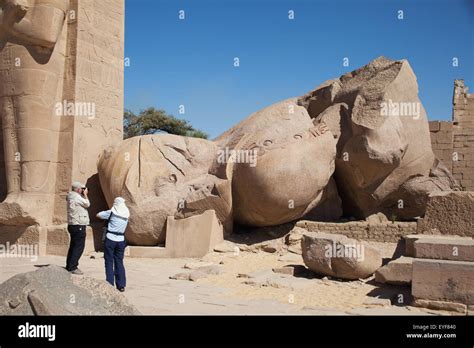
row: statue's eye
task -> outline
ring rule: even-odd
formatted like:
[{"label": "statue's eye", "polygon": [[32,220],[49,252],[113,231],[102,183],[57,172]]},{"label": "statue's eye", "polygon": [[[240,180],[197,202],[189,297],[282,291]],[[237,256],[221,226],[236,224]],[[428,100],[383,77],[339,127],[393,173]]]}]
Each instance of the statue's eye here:
[{"label": "statue's eye", "polygon": [[272,145],[273,142],[270,140],[265,140],[263,143],[264,146],[268,146]]},{"label": "statue's eye", "polygon": [[295,139],[299,140],[303,138],[302,135],[298,134],[295,134],[294,136],[294,140]]},{"label": "statue's eye", "polygon": [[258,151],[259,149],[259,145],[254,143],[252,145],[248,147],[248,150],[251,151]]}]

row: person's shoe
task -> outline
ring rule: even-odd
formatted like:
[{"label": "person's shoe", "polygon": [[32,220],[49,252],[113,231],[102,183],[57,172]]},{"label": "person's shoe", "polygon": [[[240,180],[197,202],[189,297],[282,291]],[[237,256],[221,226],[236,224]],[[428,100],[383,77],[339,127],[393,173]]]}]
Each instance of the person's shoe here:
[{"label": "person's shoe", "polygon": [[124,292],[125,290],[125,288],[119,288],[117,289],[121,292]]},{"label": "person's shoe", "polygon": [[84,273],[80,270],[78,268],[76,269],[75,270],[70,272],[71,274],[76,275],[83,275]]}]

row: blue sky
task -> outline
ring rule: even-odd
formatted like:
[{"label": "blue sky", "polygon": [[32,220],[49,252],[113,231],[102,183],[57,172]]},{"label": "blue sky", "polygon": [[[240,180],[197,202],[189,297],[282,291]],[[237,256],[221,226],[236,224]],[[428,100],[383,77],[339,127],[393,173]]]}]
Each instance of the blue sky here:
[{"label": "blue sky", "polygon": [[[455,78],[463,78],[474,93],[474,0],[331,0],[126,0],[126,41],[125,56],[130,58],[131,66],[125,68],[125,107],[135,112],[150,106],[163,109],[215,137],[255,111],[283,99],[304,94],[328,79],[334,78],[362,66],[381,55],[394,59],[408,59],[418,78],[421,99],[431,120],[451,118],[453,83]],[[185,10],[185,20],[179,20],[179,10]],[[294,10],[295,20],[288,20],[289,10]],[[453,56],[458,58],[459,67],[452,67]],[[234,67],[234,57],[240,58],[240,67]],[[185,105],[185,115],[179,114],[179,105]],[[349,67],[343,66],[343,57],[349,58]],[[404,20],[397,19],[399,9],[403,11]]]}]

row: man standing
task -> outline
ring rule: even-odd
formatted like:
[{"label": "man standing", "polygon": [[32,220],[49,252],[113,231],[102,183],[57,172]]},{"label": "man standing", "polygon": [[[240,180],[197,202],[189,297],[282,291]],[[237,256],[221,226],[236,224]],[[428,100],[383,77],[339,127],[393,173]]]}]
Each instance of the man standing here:
[{"label": "man standing", "polygon": [[74,182],[72,185],[72,191],[68,193],[67,198],[68,226],[68,231],[70,235],[70,245],[67,257],[66,265],[66,269],[73,274],[81,275],[84,273],[78,269],[79,260],[84,250],[86,235],[86,226],[89,225],[89,215],[87,210],[90,206],[90,202],[88,198],[88,190],[84,185],[79,182]]}]

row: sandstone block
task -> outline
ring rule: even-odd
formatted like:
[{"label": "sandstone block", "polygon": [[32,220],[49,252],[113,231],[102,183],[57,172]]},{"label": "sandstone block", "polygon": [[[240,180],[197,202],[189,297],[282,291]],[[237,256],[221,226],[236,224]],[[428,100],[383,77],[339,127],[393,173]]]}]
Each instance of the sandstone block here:
[{"label": "sandstone block", "polygon": [[390,299],[376,298],[369,298],[365,300],[364,299],[363,305],[370,307],[387,307],[391,306],[391,302]]},{"label": "sandstone block", "polygon": [[415,257],[415,243],[419,240],[432,240],[436,239],[443,240],[464,240],[464,241],[473,239],[470,237],[457,236],[451,235],[447,236],[438,234],[434,235],[435,234],[410,234],[405,236],[404,235],[405,243],[405,256],[411,257]]},{"label": "sandstone block", "polygon": [[474,305],[474,263],[462,261],[430,260],[425,259],[415,259],[413,263],[412,294],[415,299],[420,299],[440,301],[455,302],[470,305]]},{"label": "sandstone block", "polygon": [[467,306],[464,304],[452,302],[443,301],[439,301],[420,299],[415,299],[414,298],[413,303],[414,306],[437,310],[451,311],[460,313],[465,314],[467,313]]},{"label": "sandstone block", "polygon": [[173,217],[169,217],[167,222],[166,237],[166,247],[171,257],[202,257],[213,250],[215,246],[223,241],[223,227],[217,218],[215,211],[209,210],[202,214],[183,219],[177,220]]},{"label": "sandstone block", "polygon": [[425,239],[417,240],[414,244],[415,256],[417,258],[449,260],[462,261],[469,261],[474,262],[474,240],[456,238],[458,239],[451,239],[445,238],[439,239]]},{"label": "sandstone block", "polygon": [[467,236],[474,237],[473,223],[474,209],[474,192],[464,191],[454,191],[452,192],[435,192],[429,195],[427,204],[425,217],[418,222],[418,233],[426,233],[433,229],[439,230],[441,234],[452,235]]},{"label": "sandstone block", "polygon": [[302,247],[302,254],[305,265],[311,270],[316,273],[333,277],[345,279],[353,279],[366,278],[370,276],[381,266],[382,262],[381,253],[376,249],[350,238],[344,236],[324,233],[311,233],[309,232],[304,234],[301,245]]},{"label": "sandstone block", "polygon": [[429,128],[430,132],[436,132],[440,130],[440,122],[438,121],[430,121],[429,124]]},{"label": "sandstone block", "polygon": [[375,273],[375,280],[380,283],[383,283],[395,285],[409,285],[412,280],[412,268],[413,258],[409,257],[401,257],[401,258],[394,260],[390,262],[386,265],[378,269]]}]

